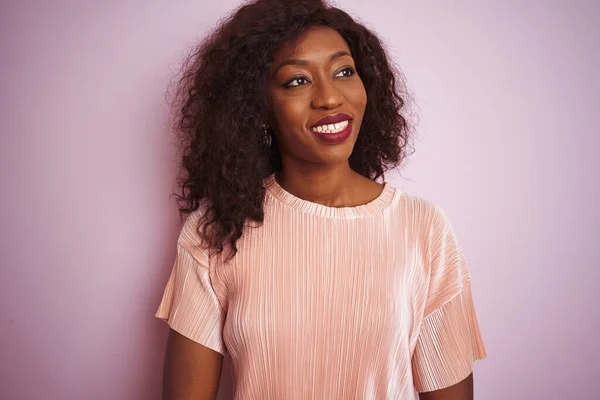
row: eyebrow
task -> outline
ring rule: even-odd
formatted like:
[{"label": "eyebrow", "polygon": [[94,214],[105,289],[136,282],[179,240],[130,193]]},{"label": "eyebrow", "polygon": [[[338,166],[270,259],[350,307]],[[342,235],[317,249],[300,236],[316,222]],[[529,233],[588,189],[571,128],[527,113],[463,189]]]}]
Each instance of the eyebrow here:
[{"label": "eyebrow", "polygon": [[[308,60],[300,59],[290,59],[285,61],[284,61],[277,66],[272,75],[274,76],[278,71],[280,69],[284,66],[289,65],[306,65],[309,63]],[[332,54],[329,58],[330,62],[331,61],[344,56],[351,56],[347,51],[343,50]]]}]

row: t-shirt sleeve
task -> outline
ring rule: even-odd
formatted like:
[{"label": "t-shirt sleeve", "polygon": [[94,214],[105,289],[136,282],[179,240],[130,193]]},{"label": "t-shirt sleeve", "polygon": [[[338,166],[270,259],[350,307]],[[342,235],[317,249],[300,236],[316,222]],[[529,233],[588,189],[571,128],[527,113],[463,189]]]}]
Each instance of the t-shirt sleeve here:
[{"label": "t-shirt sleeve", "polygon": [[471,279],[461,247],[447,217],[441,209],[435,207],[428,234],[427,256],[429,271],[429,281],[422,322],[412,360],[413,377],[416,391],[421,392],[439,390],[453,385],[465,379],[472,372],[474,361],[487,357],[477,320],[471,290]]},{"label": "t-shirt sleeve", "polygon": [[164,292],[162,299],[155,316],[164,320],[174,330],[192,340],[224,355],[227,351],[222,338],[222,333],[226,314],[217,297],[211,283],[209,268],[198,260],[198,256],[194,257],[185,247],[178,243],[176,257],[172,271]]}]

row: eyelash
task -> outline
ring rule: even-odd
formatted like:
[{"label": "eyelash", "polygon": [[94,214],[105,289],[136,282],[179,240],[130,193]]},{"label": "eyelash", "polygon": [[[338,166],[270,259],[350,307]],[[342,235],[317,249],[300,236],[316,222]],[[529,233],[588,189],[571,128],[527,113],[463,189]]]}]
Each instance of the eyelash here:
[{"label": "eyelash", "polygon": [[[300,76],[301,77],[296,77],[289,80],[285,83],[283,85],[284,88],[293,88],[302,86],[304,85],[290,85],[292,82],[303,79],[303,80],[308,81],[308,79]],[[356,72],[354,68],[350,67],[346,67],[340,71],[340,73],[348,70],[350,71],[350,75],[343,76],[344,78],[353,76]]]}]

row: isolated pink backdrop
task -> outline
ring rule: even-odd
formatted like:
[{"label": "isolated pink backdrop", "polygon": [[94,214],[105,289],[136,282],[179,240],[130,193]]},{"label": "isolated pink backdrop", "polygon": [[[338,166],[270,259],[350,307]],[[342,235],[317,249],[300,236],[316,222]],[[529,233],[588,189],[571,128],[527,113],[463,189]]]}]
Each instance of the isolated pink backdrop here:
[{"label": "isolated pink backdrop", "polygon": [[[180,224],[172,193],[176,162],[167,125],[163,94],[185,50],[237,3],[233,1],[69,1],[13,1],[0,4],[0,187],[2,191],[0,213],[0,399],[158,399],[167,326],[152,317],[172,264]],[[599,196],[600,54],[599,3],[590,1],[458,1],[447,2],[344,0],[338,4],[367,21],[389,44],[391,54],[405,73],[420,115],[416,152],[400,177],[391,174],[387,179],[406,190],[433,200],[445,209],[460,236],[474,277],[474,298],[490,358],[475,365],[477,399],[590,399],[600,393],[597,292],[600,279]],[[232,386],[227,359],[219,399],[231,398]]]}]

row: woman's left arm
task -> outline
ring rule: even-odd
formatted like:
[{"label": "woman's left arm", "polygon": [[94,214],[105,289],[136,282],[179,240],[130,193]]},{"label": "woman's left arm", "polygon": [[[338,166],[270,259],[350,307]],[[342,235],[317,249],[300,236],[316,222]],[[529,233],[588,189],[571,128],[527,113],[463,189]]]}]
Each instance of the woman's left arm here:
[{"label": "woman's left arm", "polygon": [[426,235],[427,239],[425,264],[428,278],[427,291],[422,320],[419,324],[418,338],[412,356],[412,372],[416,391],[420,393],[420,400],[474,400],[473,371],[474,361],[487,357],[474,307],[471,286],[471,276],[461,247],[448,218],[439,207],[435,207],[429,220],[429,229]]},{"label": "woman's left arm", "polygon": [[474,396],[473,385],[473,374],[471,373],[467,378],[460,382],[444,389],[427,392],[419,393],[419,400],[473,400]]}]

